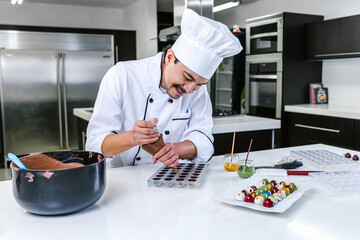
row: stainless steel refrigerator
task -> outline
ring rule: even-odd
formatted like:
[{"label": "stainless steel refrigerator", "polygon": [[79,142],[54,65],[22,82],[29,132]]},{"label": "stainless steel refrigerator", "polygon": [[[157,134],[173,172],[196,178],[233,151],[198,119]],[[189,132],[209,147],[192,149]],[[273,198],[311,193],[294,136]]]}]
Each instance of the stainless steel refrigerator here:
[{"label": "stainless steel refrigerator", "polygon": [[113,39],[111,35],[62,34],[56,33],[35,33],[23,32],[11,33],[4,31],[0,33],[3,40],[0,44],[0,69],[2,138],[4,159],[7,160],[6,153],[11,152],[18,154],[69,149],[78,149],[77,132],[77,121],[73,113],[73,108],[86,107],[93,107],[101,79],[114,62],[112,43]]}]

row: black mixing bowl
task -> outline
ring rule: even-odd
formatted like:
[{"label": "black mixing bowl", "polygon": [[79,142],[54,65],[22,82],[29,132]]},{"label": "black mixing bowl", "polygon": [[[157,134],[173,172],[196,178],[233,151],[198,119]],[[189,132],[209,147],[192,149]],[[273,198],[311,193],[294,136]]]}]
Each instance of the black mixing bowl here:
[{"label": "black mixing bowl", "polygon": [[12,175],[12,187],[14,196],[18,204],[29,212],[42,215],[60,215],[75,212],[90,206],[100,199],[105,189],[105,156],[99,153],[84,151],[59,151],[55,152],[48,152],[42,153],[64,163],[75,162],[84,164],[86,166],[74,168],[57,170],[21,170],[13,163],[10,164]]}]

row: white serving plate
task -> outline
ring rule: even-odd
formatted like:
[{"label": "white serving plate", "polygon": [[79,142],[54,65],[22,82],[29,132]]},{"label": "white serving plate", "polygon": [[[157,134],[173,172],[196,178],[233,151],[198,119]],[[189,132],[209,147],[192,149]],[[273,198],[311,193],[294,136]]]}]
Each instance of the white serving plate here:
[{"label": "white serving plate", "polygon": [[[303,179],[296,178],[296,180],[290,176],[284,177],[286,176],[279,177],[267,176],[257,173],[251,177],[242,181],[238,184],[229,188],[224,192],[215,197],[218,200],[232,205],[239,206],[249,208],[254,210],[266,212],[281,213],[285,212],[289,208],[298,200],[302,197],[302,196],[310,187],[308,179]],[[297,186],[297,190],[292,193],[285,198],[280,201],[271,208],[265,207],[261,205],[253,203],[249,203],[244,201],[239,201],[235,200],[236,195],[248,187],[255,185],[264,178],[268,179],[269,181],[274,180],[279,183],[279,182],[283,181],[288,184],[292,182]]]}]

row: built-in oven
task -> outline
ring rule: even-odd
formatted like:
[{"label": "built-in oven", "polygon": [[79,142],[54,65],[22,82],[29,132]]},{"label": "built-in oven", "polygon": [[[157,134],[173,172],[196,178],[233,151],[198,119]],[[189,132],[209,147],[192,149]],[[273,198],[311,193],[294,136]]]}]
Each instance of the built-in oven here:
[{"label": "built-in oven", "polygon": [[247,114],[252,115],[273,118],[281,118],[282,94],[282,57],[281,53],[275,53],[277,54],[251,55],[246,57],[245,79],[246,105],[246,110]]},{"label": "built-in oven", "polygon": [[261,54],[282,52],[283,48],[283,42],[282,44],[283,34],[283,14],[274,14],[256,18],[248,19],[246,21],[246,54]]}]

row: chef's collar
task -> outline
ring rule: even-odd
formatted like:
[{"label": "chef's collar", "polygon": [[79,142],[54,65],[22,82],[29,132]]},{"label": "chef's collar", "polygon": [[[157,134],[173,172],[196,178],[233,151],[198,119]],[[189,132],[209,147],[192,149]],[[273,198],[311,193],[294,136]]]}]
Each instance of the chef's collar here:
[{"label": "chef's collar", "polygon": [[161,66],[162,52],[160,52],[154,56],[151,63],[147,74],[150,79],[149,80],[147,88],[150,93],[154,94],[159,93],[163,94],[161,90],[159,88],[161,80]]},{"label": "chef's collar", "polygon": [[165,89],[161,87],[159,87],[160,91],[164,94],[168,94],[167,93],[166,89]]},{"label": "chef's collar", "polygon": [[[149,71],[149,75],[151,79],[149,82],[148,87],[148,91],[153,95],[157,95],[163,97],[170,97],[170,95],[168,95],[167,90],[161,87],[160,88],[161,76],[161,65],[163,52],[159,52],[154,58],[150,66]],[[173,99],[174,102],[178,99]]]}]

